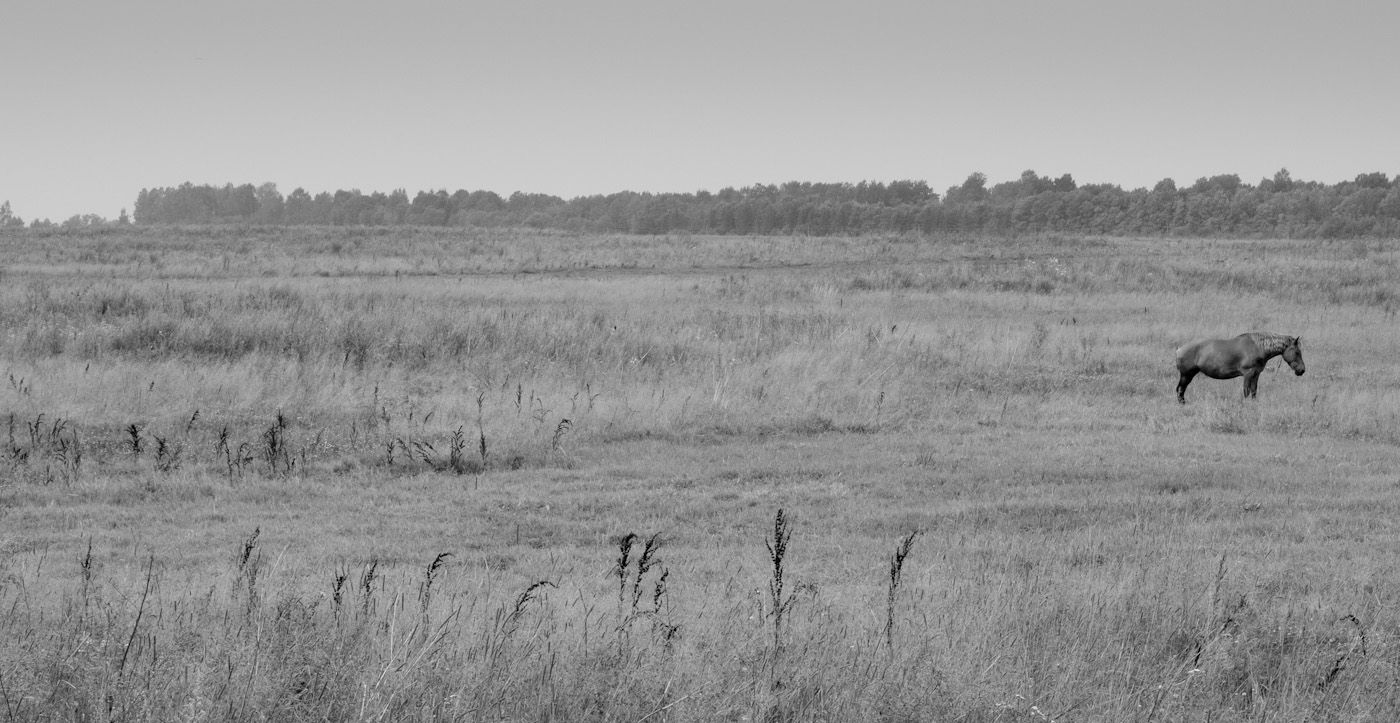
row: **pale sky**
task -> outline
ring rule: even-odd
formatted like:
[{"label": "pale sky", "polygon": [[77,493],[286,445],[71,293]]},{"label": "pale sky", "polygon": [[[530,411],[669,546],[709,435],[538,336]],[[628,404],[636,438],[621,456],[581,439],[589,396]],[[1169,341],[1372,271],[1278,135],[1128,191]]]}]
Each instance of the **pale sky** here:
[{"label": "pale sky", "polygon": [[1369,171],[1400,174],[1400,3],[1393,0],[1137,0],[802,1],[528,0],[469,2],[6,0],[0,14],[0,194],[25,221],[93,213],[114,219],[144,187],[275,182],[280,191],[476,190],[540,192],[568,198],[621,191],[684,192],[790,181],[926,180],[939,193],[979,170],[995,185],[1027,171],[1131,188],[1233,172],[1252,184],[1286,166],[1295,179],[1335,183]]}]

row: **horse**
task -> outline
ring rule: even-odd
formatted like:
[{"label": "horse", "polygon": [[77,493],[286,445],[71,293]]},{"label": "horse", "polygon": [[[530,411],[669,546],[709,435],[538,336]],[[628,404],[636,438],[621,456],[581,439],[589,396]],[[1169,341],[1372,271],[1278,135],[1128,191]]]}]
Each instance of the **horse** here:
[{"label": "horse", "polygon": [[1215,379],[1228,379],[1243,376],[1243,397],[1248,398],[1256,397],[1258,378],[1267,362],[1280,354],[1298,377],[1306,372],[1300,344],[1300,338],[1263,332],[1250,332],[1231,339],[1197,339],[1179,348],[1175,355],[1176,366],[1180,374],[1177,392],[1180,403],[1185,404],[1185,390],[1198,372]]}]

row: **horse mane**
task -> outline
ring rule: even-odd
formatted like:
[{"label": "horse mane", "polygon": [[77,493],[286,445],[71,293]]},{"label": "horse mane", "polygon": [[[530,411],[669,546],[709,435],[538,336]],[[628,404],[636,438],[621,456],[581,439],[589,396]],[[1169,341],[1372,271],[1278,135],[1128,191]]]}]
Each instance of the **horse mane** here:
[{"label": "horse mane", "polygon": [[1296,345],[1301,353],[1300,338],[1266,332],[1253,332],[1248,335],[1260,349],[1266,353],[1272,355],[1278,354],[1290,346]]}]

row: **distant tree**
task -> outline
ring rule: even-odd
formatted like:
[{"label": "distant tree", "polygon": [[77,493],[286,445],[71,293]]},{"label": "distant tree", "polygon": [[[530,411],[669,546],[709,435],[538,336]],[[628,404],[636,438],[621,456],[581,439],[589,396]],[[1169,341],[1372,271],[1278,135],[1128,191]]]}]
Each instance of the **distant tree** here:
[{"label": "distant tree", "polygon": [[1076,190],[1077,186],[1071,174],[1066,173],[1054,181],[1053,191],[1062,192],[1068,192]]},{"label": "distant tree", "polygon": [[[778,194],[778,188],[774,185],[755,184],[745,188],[741,191],[747,198],[757,200],[764,200],[776,197]],[[882,196],[883,192],[884,184],[877,182],[872,182],[870,192],[876,197]]]},{"label": "distant tree", "polygon": [[309,206],[308,223],[313,224],[330,224],[333,220],[332,216],[334,208],[334,197],[328,192],[322,191],[313,198]]},{"label": "distant tree", "polygon": [[1139,229],[1150,233],[1167,234],[1173,230],[1173,220],[1176,214],[1179,200],[1175,182],[1169,177],[1158,182],[1152,191],[1142,199],[1139,211]]},{"label": "distant tree", "polygon": [[214,192],[215,204],[215,217],[225,220],[237,220],[244,221],[251,220],[257,210],[258,204],[256,190],[251,184],[244,184],[236,187],[228,184]]},{"label": "distant tree", "polygon": [[1199,178],[1191,188],[1192,191],[1200,193],[1217,192],[1232,194],[1244,185],[1237,174],[1223,174],[1215,176]]},{"label": "distant tree", "polygon": [[64,228],[81,228],[96,227],[106,225],[107,221],[103,218],[95,214],[80,214],[70,217],[60,225]]},{"label": "distant tree", "polygon": [[473,210],[490,211],[499,211],[505,209],[505,200],[495,192],[482,190],[478,190],[466,195],[465,201],[468,208]]},{"label": "distant tree", "polygon": [[937,198],[937,193],[936,195],[924,180],[897,180],[890,183],[887,187],[887,202],[893,205],[921,204]]},{"label": "distant tree", "polygon": [[371,205],[369,197],[364,196],[358,188],[349,190],[337,190],[332,198],[332,202],[329,222],[334,225],[362,225],[364,213]]},{"label": "distant tree", "polygon": [[1380,215],[1392,219],[1400,220],[1400,183],[1396,183],[1390,189],[1379,205],[1377,212]]},{"label": "distant tree", "polygon": [[1366,225],[1366,218],[1376,216],[1387,195],[1388,185],[1386,187],[1368,186],[1359,187],[1344,195],[1333,209],[1332,214],[1346,219],[1350,225],[1359,228]]},{"label": "distant tree", "polygon": [[0,228],[22,228],[24,224],[23,220],[12,213],[11,203],[7,200],[0,204]]},{"label": "distant tree", "polygon": [[1356,185],[1362,188],[1371,189],[1386,189],[1390,187],[1390,181],[1385,173],[1381,172],[1375,172],[1358,175],[1355,180]]},{"label": "distant tree", "polygon": [[[882,182],[876,181],[867,181],[863,180],[855,186],[855,200],[859,203],[874,204],[883,203],[886,188]],[[763,198],[764,194],[754,193],[753,196],[757,198]]]},{"label": "distant tree", "polygon": [[195,186],[188,181],[175,188],[161,190],[158,195],[159,205],[155,221],[159,223],[208,223],[214,219],[218,208],[217,195],[215,189],[209,186]]},{"label": "distant tree", "polygon": [[381,226],[390,224],[390,205],[388,195],[382,192],[377,191],[370,194],[367,198],[367,203],[360,213],[360,224],[365,225]]},{"label": "distant tree", "polygon": [[252,218],[255,222],[265,224],[278,224],[282,222],[285,214],[285,201],[274,182],[266,182],[257,187],[254,192],[255,208]]},{"label": "distant tree", "polygon": [[1014,204],[1017,200],[1038,194],[1042,192],[1053,190],[1053,183],[1052,179],[1040,177],[1034,170],[1026,170],[1021,175],[1019,179],[994,185],[989,192],[989,198],[997,202]]},{"label": "distant tree", "polygon": [[984,173],[974,172],[968,176],[960,186],[951,187],[945,197],[949,200],[961,202],[974,202],[986,200],[988,193],[986,187],[987,177]]},{"label": "distant tree", "polygon": [[313,202],[311,197],[303,188],[298,187],[287,196],[284,202],[283,215],[284,221],[289,224],[305,224],[310,223],[311,210]]},{"label": "distant tree", "polygon": [[420,191],[411,202],[411,222],[417,225],[440,226],[446,224],[450,216],[450,198],[445,190],[441,190],[434,192]]},{"label": "distant tree", "polygon": [[386,215],[389,223],[396,225],[406,224],[409,213],[410,203],[405,189],[399,187],[389,194],[386,200]]},{"label": "distant tree", "polygon": [[142,188],[138,194],[133,210],[136,223],[140,225],[148,225],[156,222],[155,214],[156,210],[152,191]]},{"label": "distant tree", "polygon": [[127,209],[122,208],[116,223],[122,226],[127,226],[131,225],[131,220],[127,213]]}]

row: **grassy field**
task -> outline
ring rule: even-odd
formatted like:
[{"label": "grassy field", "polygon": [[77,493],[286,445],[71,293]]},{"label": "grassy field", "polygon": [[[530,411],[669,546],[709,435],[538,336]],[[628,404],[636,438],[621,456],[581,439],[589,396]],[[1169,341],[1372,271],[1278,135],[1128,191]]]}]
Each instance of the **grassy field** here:
[{"label": "grassy field", "polygon": [[[8,432],[0,466],[0,720],[1103,721],[1395,721],[1400,713],[1400,246],[1380,241],[923,237],[637,237],[458,229],[157,229],[0,234],[0,419]],[[1296,378],[1276,359],[1261,379],[1258,400],[1240,402],[1241,382],[1197,378],[1179,406],[1171,353],[1186,340],[1255,330],[1301,335],[1309,373]]]}]

